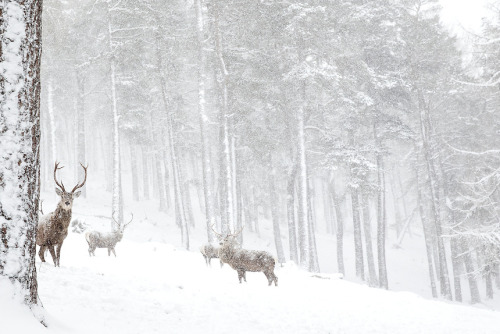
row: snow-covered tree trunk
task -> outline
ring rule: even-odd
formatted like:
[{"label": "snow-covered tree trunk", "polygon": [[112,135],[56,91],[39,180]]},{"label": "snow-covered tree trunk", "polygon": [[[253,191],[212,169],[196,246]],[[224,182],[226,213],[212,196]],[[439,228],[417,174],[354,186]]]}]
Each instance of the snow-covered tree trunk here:
[{"label": "snow-covered tree trunk", "polygon": [[308,213],[309,204],[308,200],[309,196],[307,166],[305,144],[304,117],[304,110],[303,106],[300,106],[297,112],[298,153],[299,175],[299,180],[298,184],[299,188],[298,195],[298,229],[299,243],[300,265],[303,269],[309,270],[309,221]]},{"label": "snow-covered tree trunk", "polygon": [[309,246],[309,272],[320,272],[319,262],[317,250],[316,239],[315,224],[315,220],[313,214],[313,200],[311,195],[312,191],[310,189],[308,192],[309,196],[308,203],[308,213],[309,229],[308,234],[309,238],[308,242]]},{"label": "snow-covered tree trunk", "polygon": [[439,208],[439,202],[437,198],[438,189],[437,188],[437,176],[432,156],[431,155],[431,149],[429,141],[430,130],[430,126],[427,113],[427,107],[423,100],[422,92],[419,92],[419,116],[422,146],[424,162],[427,169],[429,191],[430,195],[430,202],[432,210],[436,233],[440,281],[441,293],[445,298],[450,300],[452,299],[445,248],[442,236],[442,226]]},{"label": "snow-covered tree trunk", "polygon": [[[78,162],[79,162],[85,165],[86,163],[86,146],[85,123],[85,114],[84,116],[85,108],[85,80],[84,76],[82,72],[82,68],[77,68],[76,73],[77,84],[78,88],[78,92],[76,104],[77,118],[77,146]],[[83,180],[84,176],[84,171],[82,168],[78,168],[78,180]],[[81,196],[86,197],[86,184],[81,189]]]},{"label": "snow-covered tree trunk", "polygon": [[183,191],[183,181],[180,169],[179,157],[176,145],[174,127],[172,117],[172,112],[169,108],[167,94],[167,88],[163,71],[163,62],[161,50],[160,48],[161,36],[157,30],[156,35],[156,49],[157,65],[162,97],[165,110],[165,114],[168,137],[169,149],[170,149],[172,170],[174,187],[174,197],[176,216],[176,221],[181,230],[181,240],[184,247],[188,250],[190,246],[189,235],[189,227],[187,222]]},{"label": "snow-covered tree trunk", "polygon": [[40,159],[39,155],[40,135],[40,72],[42,1],[27,0],[19,1],[9,0],[2,3],[0,7],[0,181],[0,278],[8,279],[13,284],[16,293],[23,298],[26,304],[32,306],[37,304],[37,279],[35,263],[36,246],[35,241],[38,213],[40,186]]},{"label": "snow-covered tree trunk", "polygon": [[222,38],[219,24],[220,18],[220,0],[217,0],[214,7],[215,11],[214,23],[215,33],[214,39],[215,43],[215,52],[221,79],[220,86],[222,103],[221,104],[221,113],[222,131],[223,151],[222,151],[224,162],[222,167],[224,167],[224,186],[225,193],[223,193],[225,204],[226,213],[225,226],[222,227],[222,231],[234,231],[234,199],[233,174],[231,151],[231,137],[229,119],[228,82],[228,72],[225,63],[222,47]]},{"label": "snow-covered tree trunk", "polygon": [[[119,120],[120,118],[117,104],[116,79],[116,61],[114,57],[111,57],[110,62],[110,73],[111,93],[112,111],[113,133],[113,177],[112,200],[112,215],[119,224],[123,224],[123,201],[121,189],[122,189],[121,182],[120,146],[119,125]],[[111,18],[108,13],[108,23],[109,45],[110,52],[114,50],[114,47],[112,39]],[[115,224],[111,223],[112,228],[115,229]]]},{"label": "snow-covered tree trunk", "polygon": [[201,143],[203,182],[203,188],[205,207],[205,213],[208,242],[215,242],[215,237],[212,231],[211,226],[216,224],[214,213],[212,182],[211,178],[212,174],[211,168],[212,168],[210,156],[208,152],[208,147],[207,133],[209,126],[209,118],[206,111],[205,85],[206,77],[205,67],[206,65],[206,55],[204,49],[204,42],[205,38],[203,12],[203,0],[196,0],[195,6],[197,23],[198,61],[198,108]]},{"label": "snow-covered tree trunk", "polygon": [[363,226],[365,239],[366,252],[366,256],[368,267],[368,277],[367,281],[369,286],[373,287],[377,286],[378,281],[376,271],[373,251],[371,229],[371,224],[370,205],[368,195],[364,194],[363,193],[362,198]]}]

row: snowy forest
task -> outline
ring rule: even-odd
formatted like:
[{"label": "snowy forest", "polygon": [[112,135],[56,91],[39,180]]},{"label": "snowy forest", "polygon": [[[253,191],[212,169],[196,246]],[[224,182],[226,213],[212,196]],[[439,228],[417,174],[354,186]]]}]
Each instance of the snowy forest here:
[{"label": "snowy forest", "polygon": [[[500,305],[500,1],[489,1],[479,32],[467,31],[459,37],[443,22],[439,0],[141,0],[43,0],[4,0],[0,5],[0,330],[2,314],[11,310],[14,328],[23,332],[16,319],[36,319],[23,330],[65,333],[68,326],[77,333],[88,326],[98,333],[152,333],[164,326],[177,333],[203,333],[210,309],[220,309],[220,320],[232,314],[223,327],[211,321],[207,332],[345,333],[497,333]],[[224,250],[231,235],[238,249],[254,249],[268,254],[279,281],[268,287],[262,274],[243,274],[217,251],[210,266],[206,266],[207,243]],[[42,221],[62,208],[69,207],[69,235],[53,256],[52,243],[40,243]],[[79,304],[93,303],[92,292],[100,295],[96,308],[110,313],[93,325],[76,325],[96,315]],[[88,231],[99,229],[120,237],[101,245]],[[122,322],[131,307],[145,324],[128,327]],[[9,294],[29,305],[31,316],[11,307]],[[82,320],[65,309],[67,295],[73,295],[72,305]],[[394,324],[387,313],[399,315],[401,319]],[[140,306],[155,309],[139,316]],[[412,296],[382,290],[412,291]],[[206,306],[203,312],[189,303]],[[63,326],[58,321],[72,318]]]}]

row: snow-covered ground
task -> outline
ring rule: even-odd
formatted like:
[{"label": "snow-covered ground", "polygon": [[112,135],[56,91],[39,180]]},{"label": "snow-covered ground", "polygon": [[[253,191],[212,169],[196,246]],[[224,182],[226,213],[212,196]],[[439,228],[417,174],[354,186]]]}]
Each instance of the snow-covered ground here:
[{"label": "snow-covered ground", "polygon": [[[180,235],[170,216],[157,212],[155,202],[130,203],[125,214],[134,211],[135,221],[125,233],[124,240],[116,246],[117,257],[108,257],[106,249],[96,249],[96,257],[88,257],[86,240],[82,234],[70,233],[62,248],[61,267],[55,268],[49,255],[47,264],[37,261],[39,294],[45,310],[48,330],[39,325],[30,312],[9,298],[9,285],[0,280],[0,333],[271,333],[498,333],[500,326],[500,312],[488,309],[493,305],[470,306],[424,298],[429,294],[424,258],[418,236],[404,241],[402,249],[388,251],[389,281],[393,290],[410,290],[414,292],[386,291],[351,282],[350,235],[346,235],[346,253],[347,279],[341,280],[335,273],[334,237],[318,236],[322,272],[330,273],[315,277],[290,265],[275,268],[280,285],[269,287],[263,273],[247,273],[248,283],[239,284],[236,273],[227,266],[220,268],[217,259],[213,260],[211,269],[206,267],[198,248],[205,240],[205,229],[201,218],[192,232],[191,251],[185,251],[180,246]],[[109,216],[108,194],[96,192],[92,200],[78,199],[74,205],[74,216],[100,229],[109,229],[109,220],[100,216]],[[246,248],[274,250],[270,224],[262,223],[262,238],[247,232],[245,242]],[[45,194],[45,212],[55,206],[55,197],[51,194]]]}]

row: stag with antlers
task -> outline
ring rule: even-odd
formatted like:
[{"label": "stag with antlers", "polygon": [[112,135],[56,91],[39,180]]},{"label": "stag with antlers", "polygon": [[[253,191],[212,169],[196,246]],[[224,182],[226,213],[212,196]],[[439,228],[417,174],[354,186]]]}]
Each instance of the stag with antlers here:
[{"label": "stag with antlers", "polygon": [[242,232],[243,227],[236,233],[224,236],[215,231],[212,224],[212,229],[220,240],[219,258],[221,262],[229,264],[233,269],[237,271],[240,284],[243,279],[246,283],[246,272],[263,272],[267,279],[270,286],[273,282],[277,286],[278,277],[274,274],[275,262],[274,256],[265,251],[249,250],[238,248],[237,236]]},{"label": "stag with antlers", "polygon": [[68,233],[68,228],[71,220],[73,200],[79,197],[82,191],[76,191],[76,190],[83,187],[86,182],[87,176],[87,167],[80,164],[85,173],[83,182],[78,184],[69,192],[66,191],[62,181],[58,182],[56,174],[58,170],[63,168],[56,161],[54,169],[54,179],[58,188],[55,189],[56,193],[61,198],[56,208],[56,210],[42,217],[38,224],[36,239],[36,243],[39,247],[40,245],[39,256],[42,262],[45,262],[44,254],[46,249],[48,248],[56,267],[60,267],[60,254],[62,245]]},{"label": "stag with antlers", "polygon": [[131,214],[131,220],[127,223],[122,226],[112,217],[115,224],[115,229],[110,233],[104,233],[97,231],[90,231],[85,233],[85,238],[89,246],[89,256],[95,255],[95,248],[108,248],[108,256],[110,256],[111,252],[116,256],[115,247],[118,242],[122,240],[124,231],[127,226],[132,222],[133,218],[133,214]]}]

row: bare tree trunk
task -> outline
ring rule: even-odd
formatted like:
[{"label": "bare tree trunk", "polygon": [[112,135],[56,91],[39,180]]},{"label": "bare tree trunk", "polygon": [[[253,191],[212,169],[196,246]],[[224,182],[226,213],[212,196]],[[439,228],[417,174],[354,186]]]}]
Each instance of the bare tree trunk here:
[{"label": "bare tree trunk", "polygon": [[198,59],[198,108],[201,142],[203,192],[204,193],[206,225],[208,241],[211,243],[215,241],[215,237],[212,231],[211,226],[215,225],[214,208],[213,197],[211,161],[208,149],[207,131],[209,127],[209,118],[206,112],[205,88],[206,74],[205,70],[206,62],[206,55],[204,49],[204,44],[205,36],[204,29],[203,6],[203,0],[196,0],[195,6],[197,25]]},{"label": "bare tree trunk", "polygon": [[189,227],[187,222],[183,192],[183,184],[182,175],[180,169],[180,164],[178,158],[179,157],[175,141],[174,127],[172,117],[172,112],[168,108],[167,89],[163,71],[163,67],[162,54],[160,48],[161,37],[157,31],[156,42],[157,60],[162,97],[164,105],[167,124],[170,150],[171,156],[172,170],[174,185],[175,201],[176,219],[177,223],[181,230],[181,240],[184,247],[188,250],[190,246],[189,235]]},{"label": "bare tree trunk", "polygon": [[351,199],[353,218],[353,228],[355,251],[355,260],[356,276],[365,281],[364,265],[363,252],[361,231],[360,214],[360,209],[359,200],[358,189],[353,187],[351,190]]},{"label": "bare tree trunk", "polygon": [[340,205],[340,201],[337,195],[335,190],[335,186],[332,180],[329,184],[329,189],[333,203],[333,204],[335,210],[337,226],[336,236],[337,238],[337,265],[339,273],[345,274],[344,262],[343,253],[343,238],[344,230],[343,232],[344,222],[342,212]]},{"label": "bare tree trunk", "polygon": [[220,6],[217,0],[214,7],[215,13],[215,18],[214,22],[215,32],[215,52],[222,80],[221,80],[220,84],[222,100],[221,112],[222,116],[221,119],[223,131],[222,135],[223,145],[223,152],[225,173],[224,177],[225,191],[224,195],[226,204],[226,226],[223,226],[222,231],[234,231],[234,204],[233,167],[231,153],[231,139],[229,113],[228,82],[228,78],[229,74],[227,70],[222,49],[222,38],[219,26]]},{"label": "bare tree trunk", "polygon": [[26,1],[4,1],[0,8],[0,82],[0,194],[0,267],[0,276],[9,280],[14,285],[15,293],[24,298],[25,303],[31,307],[38,303],[37,294],[37,279],[35,263],[36,246],[35,242],[40,192],[40,67],[41,47],[42,1],[24,0]]},{"label": "bare tree trunk", "polygon": [[470,253],[470,249],[468,243],[464,240],[459,240],[459,246],[460,250],[463,255],[464,259],[464,263],[466,270],[467,277],[469,285],[470,292],[471,298],[471,303],[473,304],[481,302],[479,291],[474,273],[475,271],[471,254]]},{"label": "bare tree trunk", "polygon": [[130,149],[130,162],[131,166],[132,182],[132,187],[133,197],[134,201],[139,201],[138,177],[137,159],[138,157],[137,150],[135,146],[136,145],[129,145]]},{"label": "bare tree trunk", "polygon": [[[309,230],[309,241],[308,239],[309,247],[309,272],[320,272],[319,261],[317,253],[317,249],[315,233],[315,221],[313,215],[313,209],[312,198],[310,195],[308,202],[308,208]],[[311,192],[309,190],[309,195]]]},{"label": "bare tree trunk", "polygon": [[298,167],[296,162],[294,162],[288,175],[287,180],[287,216],[289,235],[289,240],[290,258],[296,265],[298,262],[297,239],[297,231],[295,215],[295,181]]},{"label": "bare tree trunk", "polygon": [[431,288],[433,298],[437,298],[437,292],[435,279],[433,265],[433,258],[432,254],[433,252],[432,239],[427,220],[427,218],[422,200],[422,196],[421,187],[419,180],[419,176],[418,167],[415,167],[416,182],[417,192],[417,203],[423,228],[426,251],[428,266]]},{"label": "bare tree trunk", "polygon": [[368,266],[368,279],[367,281],[369,286],[374,287],[378,285],[378,281],[375,266],[372,243],[371,230],[371,220],[369,200],[367,195],[363,193],[362,198],[363,226],[364,230],[366,250],[366,255]]},{"label": "bare tree trunk", "polygon": [[298,147],[299,177],[298,186],[299,184],[298,199],[299,203],[298,208],[298,228],[299,240],[300,262],[300,266],[304,269],[309,270],[310,267],[309,262],[309,217],[308,213],[309,209],[309,204],[308,200],[309,196],[307,167],[305,145],[304,120],[304,110],[302,105],[297,112],[298,140]]},{"label": "bare tree trunk", "polygon": [[49,129],[50,133],[48,137],[50,138],[50,166],[58,159],[57,154],[56,131],[55,125],[54,110],[54,102],[53,104],[54,96],[54,91],[52,75],[51,77],[50,74],[47,83],[47,109],[49,121]]},{"label": "bare tree trunk", "polygon": [[486,297],[489,299],[493,299],[493,292],[492,275],[491,266],[489,265],[487,265],[484,270],[484,274],[483,275],[485,280],[486,292]]},{"label": "bare tree trunk", "polygon": [[277,194],[275,186],[275,178],[274,171],[269,171],[269,179],[268,177],[270,199],[274,202],[270,204],[273,224],[273,230],[274,238],[278,260],[279,263],[284,263],[286,262],[282,244],[278,213],[277,208],[277,204],[274,200],[277,198]]},{"label": "bare tree trunk", "polygon": [[[78,68],[76,72],[77,72],[77,79],[78,93],[76,106],[77,114],[77,146],[78,158],[79,162],[85,165],[86,163],[86,146],[85,123],[85,117],[84,113],[85,109],[85,80],[84,76],[82,72],[82,68]],[[84,171],[82,168],[78,168],[78,179],[81,180],[84,178]],[[81,196],[86,197],[86,183],[81,189]]]},{"label": "bare tree trunk", "polygon": [[141,145],[142,161],[142,173],[143,179],[142,177],[143,183],[143,195],[145,200],[149,200],[150,198],[149,183],[149,177],[148,160],[148,156],[147,149],[145,145]]},{"label": "bare tree trunk", "polygon": [[437,191],[437,176],[434,164],[431,155],[431,150],[428,136],[430,133],[430,122],[427,113],[425,104],[423,100],[422,92],[419,92],[420,125],[422,144],[424,159],[427,169],[429,190],[431,197],[430,203],[432,209],[437,241],[437,251],[438,249],[441,294],[447,299],[452,300],[445,248],[442,236],[442,226],[439,209],[439,204]]},{"label": "bare tree trunk", "polygon": [[[121,177],[120,154],[119,124],[119,114],[117,108],[116,86],[115,79],[115,64],[113,58],[111,61],[111,78],[112,102],[113,124],[113,184],[112,207],[112,215],[120,225],[123,223],[123,203],[121,189]],[[115,225],[111,223],[113,230]]]}]

